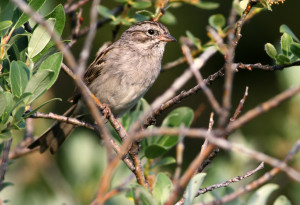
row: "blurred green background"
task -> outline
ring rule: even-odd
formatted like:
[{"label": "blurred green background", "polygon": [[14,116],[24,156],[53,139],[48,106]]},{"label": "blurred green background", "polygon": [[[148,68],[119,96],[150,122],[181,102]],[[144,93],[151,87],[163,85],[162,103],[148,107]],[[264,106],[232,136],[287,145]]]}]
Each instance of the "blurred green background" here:
[{"label": "blurred green background", "polygon": [[[97,136],[87,130],[78,128],[60,150],[55,155],[34,153],[13,161],[8,170],[5,180],[11,182],[15,185],[4,189],[1,198],[9,201],[9,204],[17,205],[54,204],[88,204],[95,194],[101,173],[106,165],[105,152]],[[230,136],[231,140],[242,143],[252,148],[281,159],[286,155],[300,135],[300,97],[298,96],[252,121],[241,129]],[[300,15],[299,10],[300,2],[290,0],[282,4],[272,6],[273,11],[262,12],[245,24],[242,30],[242,37],[237,48],[235,62],[273,64],[272,60],[268,57],[264,50],[264,44],[269,42],[275,45],[279,44],[280,36],[279,29],[280,25],[285,24],[291,28],[298,38],[300,38]],[[232,104],[236,107],[244,93],[245,87],[249,85],[249,95],[244,107],[243,113],[291,86],[299,84],[300,69],[295,67],[276,72],[252,71],[241,71],[235,74]],[[227,17],[231,7],[231,1],[220,1],[220,8],[213,10],[204,10],[185,4],[179,8],[170,10],[177,18],[177,25],[168,25],[170,32],[177,40],[189,30],[204,43],[208,40],[206,28],[209,16],[220,13]],[[249,170],[255,168],[260,163],[235,153],[221,151],[206,171],[208,174],[205,181],[205,185],[215,184],[245,173]],[[45,112],[63,113],[69,106],[67,100],[72,94],[74,87],[74,82],[62,71],[60,76],[52,89],[40,98],[40,102],[55,97],[63,98],[62,102],[52,103],[41,111]],[[188,66],[184,63],[169,71],[163,72],[145,97],[150,104],[154,99],[165,91],[172,83]],[[192,127],[207,127],[211,108],[203,94],[199,93],[184,100],[176,106],[187,106],[195,110],[201,106],[205,106],[205,109],[199,118],[193,122]],[[284,194],[296,205],[300,200],[300,185],[295,183],[284,174],[279,174],[272,182],[280,184],[280,188],[275,195]],[[104,42],[112,40],[113,25],[107,24],[98,30],[93,46],[89,62],[93,60],[94,56],[98,49]],[[185,138],[184,169],[199,151],[202,144],[201,140]],[[206,77],[220,69],[224,63],[223,55],[217,54],[201,69],[202,75]],[[179,42],[167,45],[163,61],[163,65],[182,56]],[[38,137],[52,122],[48,120],[34,119],[34,134]],[[127,168],[122,164],[115,175],[112,184],[120,184],[129,174]],[[222,99],[223,79],[218,79],[210,87],[219,101]],[[47,13],[59,3],[65,5],[65,1],[48,0],[42,9],[42,13]],[[89,10],[91,1],[83,7],[83,23],[82,28],[89,25]],[[267,165],[265,168],[253,177],[233,185],[234,190],[249,182],[270,169]],[[81,38],[72,48],[74,55],[78,57],[85,39]],[[102,0],[101,4],[111,9],[118,5],[112,0]],[[292,162],[292,166],[300,171],[300,155],[298,154]],[[69,26],[67,20],[63,39],[69,39]],[[158,119],[158,125],[162,120],[174,107],[164,112]],[[196,82],[193,78],[183,89],[188,89],[194,86]],[[122,204],[129,204],[133,202],[121,195]],[[113,204],[121,199],[116,198],[107,204]],[[171,166],[165,169],[173,172],[175,166]],[[21,140],[23,133],[16,132]],[[173,150],[168,154],[174,156],[175,151]],[[122,27],[120,34],[126,27]]]}]

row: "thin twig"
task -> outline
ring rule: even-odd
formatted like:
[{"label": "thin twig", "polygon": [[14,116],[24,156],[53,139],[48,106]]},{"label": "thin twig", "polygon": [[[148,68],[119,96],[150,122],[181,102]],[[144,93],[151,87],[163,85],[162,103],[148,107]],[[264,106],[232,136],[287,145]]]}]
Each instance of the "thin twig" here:
[{"label": "thin twig", "polygon": [[32,118],[37,118],[52,119],[61,122],[63,122],[75,125],[75,126],[84,127],[93,130],[95,130],[95,125],[88,123],[84,121],[81,121],[76,118],[68,117],[60,115],[55,114],[53,113],[49,113],[47,114],[39,112],[35,112],[34,114],[29,117]]},{"label": "thin twig", "polygon": [[[259,178],[250,183],[234,192],[223,197],[223,198],[206,203],[201,203],[197,205],[219,205],[227,203],[234,200],[239,197],[257,188],[268,181],[270,181],[274,176],[278,174],[281,170],[281,169],[277,167],[272,169]],[[286,163],[292,159],[299,150],[300,148],[300,140],[298,140],[293,147],[284,160]]]},{"label": "thin twig", "polygon": [[[264,162],[260,163],[258,167],[257,167],[253,170],[249,171],[245,174],[241,176],[238,176],[234,178],[228,180],[222,183],[216,184],[213,185],[205,188],[201,188],[197,193],[195,196],[196,197],[207,192],[212,191],[215,189],[229,186],[231,183],[235,183],[240,181],[251,176],[260,170],[264,168]],[[184,199],[183,197],[180,201],[175,204],[176,205],[183,205],[184,203]]]},{"label": "thin twig", "polygon": [[216,99],[213,93],[206,85],[203,80],[203,78],[199,69],[195,66],[193,58],[190,50],[188,46],[184,45],[182,45],[182,51],[186,58],[188,62],[190,67],[189,67],[191,71],[197,80],[197,81],[207,98],[213,109],[219,114],[223,113],[222,112],[222,109],[220,105]]}]

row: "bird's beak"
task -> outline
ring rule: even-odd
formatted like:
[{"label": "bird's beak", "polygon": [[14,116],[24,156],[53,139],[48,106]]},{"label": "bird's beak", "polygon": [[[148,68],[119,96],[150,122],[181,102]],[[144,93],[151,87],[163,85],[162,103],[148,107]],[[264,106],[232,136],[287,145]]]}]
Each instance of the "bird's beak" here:
[{"label": "bird's beak", "polygon": [[158,39],[165,42],[172,42],[177,41],[174,37],[169,34],[165,34],[158,36]]}]

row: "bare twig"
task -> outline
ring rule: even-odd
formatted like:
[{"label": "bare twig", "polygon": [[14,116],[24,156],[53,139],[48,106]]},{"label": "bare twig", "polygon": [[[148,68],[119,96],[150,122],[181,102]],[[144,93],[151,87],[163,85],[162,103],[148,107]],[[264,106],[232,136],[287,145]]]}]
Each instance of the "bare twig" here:
[{"label": "bare twig", "polygon": [[190,66],[189,68],[197,80],[197,81],[210,103],[213,109],[219,114],[223,113],[222,112],[222,109],[215,97],[213,93],[206,85],[203,80],[203,78],[198,68],[195,66],[193,58],[190,50],[188,46],[184,45],[182,45],[182,50]]},{"label": "bare twig", "polygon": [[37,112],[30,116],[30,118],[40,118],[49,119],[53,119],[60,122],[63,122],[75,125],[75,126],[84,127],[93,130],[95,130],[95,125],[90,124],[86,122],[78,120],[77,118],[68,117],[60,115],[59,115],[52,113],[44,114],[46,113]]},{"label": "bare twig", "polygon": [[257,167],[253,170],[247,172],[247,173],[242,176],[238,176],[236,177],[219,184],[215,184],[211,186],[204,188],[200,189],[195,197],[196,197],[209,191],[211,191],[218,188],[225,187],[231,184],[231,183],[235,183],[240,181],[246,178],[251,176],[260,170],[264,168],[264,164],[265,163],[261,162],[258,167]]},{"label": "bare twig", "polygon": [[[176,149],[176,167],[173,180],[175,182],[177,182],[180,176],[181,172],[181,168],[183,160],[183,155],[185,147],[183,142],[184,140],[184,135],[181,135],[177,144]],[[182,126],[181,124],[181,128],[184,128],[183,124]]]},{"label": "bare twig", "polygon": [[[251,176],[260,170],[264,168],[264,162],[260,163],[258,167],[257,167],[253,170],[249,171],[245,174],[241,176],[238,176],[234,178],[228,180],[222,183],[216,184],[213,185],[205,188],[201,188],[197,193],[195,197],[198,197],[200,195],[218,188],[226,187],[230,185],[231,183],[235,183],[240,181]],[[176,205],[180,205],[184,204],[184,198],[182,198],[178,203],[177,201]]]}]

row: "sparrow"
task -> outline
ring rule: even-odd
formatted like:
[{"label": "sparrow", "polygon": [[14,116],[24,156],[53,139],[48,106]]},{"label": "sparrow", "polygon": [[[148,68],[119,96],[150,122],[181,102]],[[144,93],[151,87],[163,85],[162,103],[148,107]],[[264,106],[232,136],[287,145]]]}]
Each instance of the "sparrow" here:
[{"label": "sparrow", "polygon": [[[120,39],[115,42],[98,55],[95,59],[89,66],[84,75],[84,81],[92,93],[99,99],[101,103],[108,105],[111,111],[115,117],[119,118],[132,108],[145,94],[151,87],[157,78],[161,70],[161,63],[166,44],[177,40],[170,35],[167,28],[161,23],[152,21],[144,21],[135,24],[123,32]],[[40,152],[42,153],[49,148],[51,153],[55,153],[68,136],[69,136],[75,127],[71,124],[61,122],[57,122],[29,146],[30,150],[40,145]],[[74,95],[71,100],[73,104],[69,110],[63,116],[73,117],[82,116],[88,112],[79,92],[75,89]]]}]

